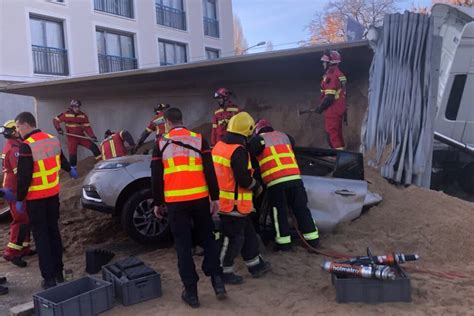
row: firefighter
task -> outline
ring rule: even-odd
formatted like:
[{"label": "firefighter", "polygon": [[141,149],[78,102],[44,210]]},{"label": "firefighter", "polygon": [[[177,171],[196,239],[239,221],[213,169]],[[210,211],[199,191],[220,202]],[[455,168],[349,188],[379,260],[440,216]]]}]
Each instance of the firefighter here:
[{"label": "firefighter", "polygon": [[317,247],[319,243],[319,234],[307,205],[308,200],[303,182],[301,179],[300,171],[293,151],[294,143],[294,138],[279,131],[274,130],[271,125],[267,120],[263,119],[257,122],[255,131],[256,135],[251,140],[248,147],[251,155],[257,160],[259,165],[261,178],[267,189],[269,200],[272,207],[275,232],[276,250],[287,251],[291,249],[291,242],[290,229],[288,221],[288,207],[291,208],[296,218],[299,229],[310,246]]},{"label": "firefighter", "polygon": [[36,118],[29,112],[22,112],[15,118],[16,128],[23,140],[19,150],[17,178],[16,209],[21,212],[25,212],[25,204],[37,250],[41,274],[43,278],[42,288],[46,289],[54,286],[58,283],[64,282],[62,254],[63,250],[60,232],[58,225],[59,215],[59,172],[61,168],[68,172],[72,178],[77,179],[77,170],[70,167],[69,163],[62,153],[59,139],[36,128]]},{"label": "firefighter", "polygon": [[227,125],[231,117],[240,112],[239,107],[232,102],[231,97],[234,94],[229,89],[225,88],[219,88],[214,95],[214,99],[217,99],[219,107],[214,113],[212,120],[211,145],[213,146],[219,141],[223,139],[226,133]]},{"label": "firefighter", "polygon": [[[66,129],[67,143],[71,169],[76,169],[77,163],[77,150],[78,146],[82,146],[90,150],[93,154],[96,160],[101,160],[101,155],[100,150],[96,144],[98,141],[92,129],[87,115],[80,110],[81,105],[81,101],[77,100],[71,100],[69,109],[67,111],[60,114],[53,119],[53,123],[59,135],[64,135],[64,132],[60,124],[64,122]],[[85,136],[86,133],[90,139]]]},{"label": "firefighter", "polygon": [[219,264],[218,247],[213,235],[213,224],[211,214],[216,212],[218,208],[219,190],[213,164],[209,145],[202,136],[183,127],[181,110],[174,108],[170,108],[164,112],[165,122],[169,131],[158,140],[153,152],[151,167],[152,171],[152,189],[155,207],[154,211],[156,216],[161,219],[164,214],[164,204],[167,208],[169,224],[174,238],[178,261],[179,272],[184,288],[182,299],[193,308],[199,307],[199,302],[197,288],[198,276],[196,272],[192,253],[193,247],[193,235],[197,237],[197,241],[204,249],[203,271],[206,276],[211,276],[211,280],[217,299],[225,299],[227,294],[222,278],[222,269]]},{"label": "firefighter", "polygon": [[143,144],[150,134],[150,133],[155,132],[155,137],[157,139],[166,132],[164,117],[164,111],[169,108],[170,108],[170,104],[159,103],[154,109],[154,113],[155,115],[146,128],[142,133],[138,141],[136,146],[131,150],[133,155]]},{"label": "firefighter", "polygon": [[261,277],[271,269],[270,263],[264,261],[259,252],[259,244],[253,224],[249,216],[254,210],[252,199],[255,192],[256,197],[262,193],[262,187],[252,176],[253,171],[251,166],[250,157],[246,147],[248,137],[252,135],[255,125],[253,118],[246,112],[240,112],[231,118],[227,127],[227,133],[223,141],[218,142],[212,151],[213,159],[219,185],[219,211],[223,241],[220,258],[223,269],[223,279],[226,284],[239,284],[243,283],[243,277],[234,273],[234,259],[241,254],[249,272],[255,278]]},{"label": "firefighter", "polygon": [[9,203],[10,212],[13,220],[10,225],[9,241],[4,251],[3,255],[4,259],[11,262],[18,267],[26,267],[27,263],[22,257],[32,255],[36,252],[30,249],[30,229],[28,217],[26,213],[17,210],[15,203],[17,180],[17,167],[19,152],[19,148],[21,144],[20,138],[16,130],[14,120],[10,120],[4,123],[2,133],[7,141],[4,147],[2,156],[3,160],[2,168],[4,176],[3,181],[3,189],[0,190],[3,193],[4,197]]},{"label": "firefighter", "polygon": [[113,159],[111,158],[126,156],[127,151],[124,145],[125,141],[129,146],[134,147],[135,145],[132,135],[128,131],[112,132],[111,133],[110,129],[105,132],[104,139],[101,143],[100,147],[102,155],[102,160]]},{"label": "firefighter", "polygon": [[332,50],[325,52],[321,59],[325,72],[321,82],[321,91],[320,104],[316,109],[317,113],[324,113],[325,125],[325,130],[327,137],[329,146],[334,149],[343,150],[345,146],[342,128],[343,122],[346,112],[346,84],[347,80],[345,76],[341,71],[338,66],[341,61],[341,57],[338,51]]}]

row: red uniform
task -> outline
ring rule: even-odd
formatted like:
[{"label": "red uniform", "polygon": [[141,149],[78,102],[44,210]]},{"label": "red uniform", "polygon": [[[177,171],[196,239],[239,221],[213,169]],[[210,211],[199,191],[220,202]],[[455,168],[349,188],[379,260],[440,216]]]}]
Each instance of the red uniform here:
[{"label": "red uniform", "polygon": [[[10,226],[10,233],[9,242],[4,251],[4,257],[12,259],[10,258],[20,257],[30,252],[30,235],[29,220],[25,209],[22,213],[17,212],[16,206],[16,202],[9,202],[10,212],[12,216],[13,220]],[[19,152],[20,140],[11,138],[13,139],[8,139],[3,149],[2,157],[4,157],[2,169],[4,174],[3,183],[3,188],[11,190],[16,196],[17,182],[17,167]]]},{"label": "red uniform", "polygon": [[114,133],[102,141],[100,147],[102,155],[102,160],[113,159],[111,158],[121,157],[126,155],[126,150],[124,144],[124,142],[121,136],[121,133]]},{"label": "red uniform", "polygon": [[152,133],[150,132],[154,132],[158,135],[156,136],[163,135],[165,132],[165,128],[164,111],[159,111],[155,116],[150,122],[146,129],[147,132]]},{"label": "red uniform", "polygon": [[239,107],[231,103],[230,103],[223,108],[220,108],[216,110],[212,119],[211,145],[213,146],[223,139],[226,134],[226,129],[229,121],[231,117],[240,112]]},{"label": "red uniform", "polygon": [[[81,136],[88,136],[91,138],[96,138],[96,137],[92,129],[88,118],[86,114],[80,111],[77,113],[71,110],[62,113],[53,119],[53,123],[56,130],[61,130],[61,123],[65,123],[66,133]],[[71,165],[75,167],[77,160],[77,149],[79,145],[91,150],[96,158],[97,159],[101,158],[100,152],[97,146],[90,140],[67,135],[68,149]]]},{"label": "red uniform", "polygon": [[337,65],[330,65],[327,70],[321,81],[321,102],[328,95],[334,95],[335,101],[324,111],[325,125],[325,130],[328,136],[328,141],[331,148],[341,149],[345,146],[343,136],[342,126],[345,110],[346,112],[346,100],[345,91],[346,77],[340,70]]}]

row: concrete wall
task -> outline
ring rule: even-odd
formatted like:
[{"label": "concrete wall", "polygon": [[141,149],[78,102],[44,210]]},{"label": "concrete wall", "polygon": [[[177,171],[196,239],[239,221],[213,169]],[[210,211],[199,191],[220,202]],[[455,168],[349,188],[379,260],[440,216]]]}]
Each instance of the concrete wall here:
[{"label": "concrete wall", "polygon": [[[17,114],[24,111],[28,111],[36,114],[35,107],[35,102],[34,98],[30,97],[16,95],[4,93],[0,93],[0,125],[1,125],[8,120],[15,118]],[[4,142],[4,137],[0,135],[0,148],[3,148]]]},{"label": "concrete wall", "polygon": [[63,4],[47,0],[0,0],[0,81],[36,81],[58,77],[34,74],[31,45],[30,14],[47,17],[63,21],[64,29],[65,45],[68,53],[70,76],[77,76],[91,75],[99,72],[96,39],[96,26],[134,34],[135,44],[135,52],[139,69],[159,65],[158,38],[182,42],[188,44],[188,61],[206,60],[205,47],[219,49],[226,56],[233,55],[232,0],[218,0],[218,15],[221,35],[219,39],[204,36],[202,0],[183,0],[187,18],[187,30],[183,31],[161,26],[156,23],[155,0],[134,0],[135,17],[132,19],[93,10],[93,0],[66,0]]},{"label": "concrete wall", "polygon": [[[202,133],[209,139],[211,127],[211,117],[217,106],[212,96],[215,89],[224,83],[201,83],[197,82],[185,89],[177,90],[157,91],[151,88],[147,92],[133,93],[119,91],[115,94],[108,94],[100,97],[90,98],[82,98],[83,110],[88,114],[95,132],[99,139],[103,139],[103,134],[107,129],[116,130],[125,129],[130,131],[136,140],[139,136],[153,115],[153,106],[158,102],[166,102],[178,107],[183,111],[186,126]],[[275,128],[293,135],[300,146],[328,147],[324,134],[323,116],[316,114],[307,114],[299,116],[297,112],[298,107],[305,109],[315,106],[319,103],[319,74],[315,74],[312,80],[278,80],[256,81],[226,85],[236,93],[235,102],[257,119],[265,117],[271,121]],[[367,105],[368,73],[347,73],[349,83],[347,91],[348,95],[349,126],[344,126],[344,134],[348,149],[357,150],[360,143],[360,127]],[[52,118],[67,108],[68,99],[42,99],[38,101],[39,123],[41,128],[50,132],[55,133],[52,123]],[[89,153],[82,148],[79,153],[80,158]]]}]

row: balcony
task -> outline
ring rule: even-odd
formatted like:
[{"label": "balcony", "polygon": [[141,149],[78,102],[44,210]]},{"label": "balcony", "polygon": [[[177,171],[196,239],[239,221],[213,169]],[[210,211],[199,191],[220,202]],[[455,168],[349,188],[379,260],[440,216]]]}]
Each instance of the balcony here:
[{"label": "balcony", "polygon": [[67,54],[67,50],[65,49],[56,48],[32,45],[33,58],[34,66],[34,73],[39,74],[56,75],[61,76],[65,76],[69,75],[68,63]]},{"label": "balcony", "polygon": [[133,18],[133,9],[132,0],[94,0],[94,8],[96,11],[100,11],[124,17]]},{"label": "balcony", "polygon": [[186,30],[186,15],[185,11],[184,11],[166,6],[160,4],[156,4],[156,12],[157,24],[173,28],[182,30]]},{"label": "balcony", "polygon": [[128,70],[137,69],[137,58],[129,58],[102,54],[98,54],[99,65],[99,69],[100,73],[104,73],[122,71]]},{"label": "balcony", "polygon": [[203,18],[204,28],[204,33],[207,37],[208,36],[219,38],[219,21],[215,19],[205,17]]}]

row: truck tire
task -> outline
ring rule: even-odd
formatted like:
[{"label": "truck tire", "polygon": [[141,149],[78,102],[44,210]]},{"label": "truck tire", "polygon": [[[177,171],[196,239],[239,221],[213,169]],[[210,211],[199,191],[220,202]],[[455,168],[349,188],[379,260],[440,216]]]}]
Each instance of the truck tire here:
[{"label": "truck tire", "polygon": [[461,187],[466,193],[470,195],[474,195],[474,162],[470,162],[470,163],[463,167],[462,171],[460,173],[458,178],[458,182]]},{"label": "truck tire", "polygon": [[166,216],[161,220],[156,218],[153,212],[153,202],[151,188],[144,188],[132,194],[125,203],[121,213],[121,223],[124,229],[132,239],[141,244],[168,245],[172,237],[168,221]]}]

